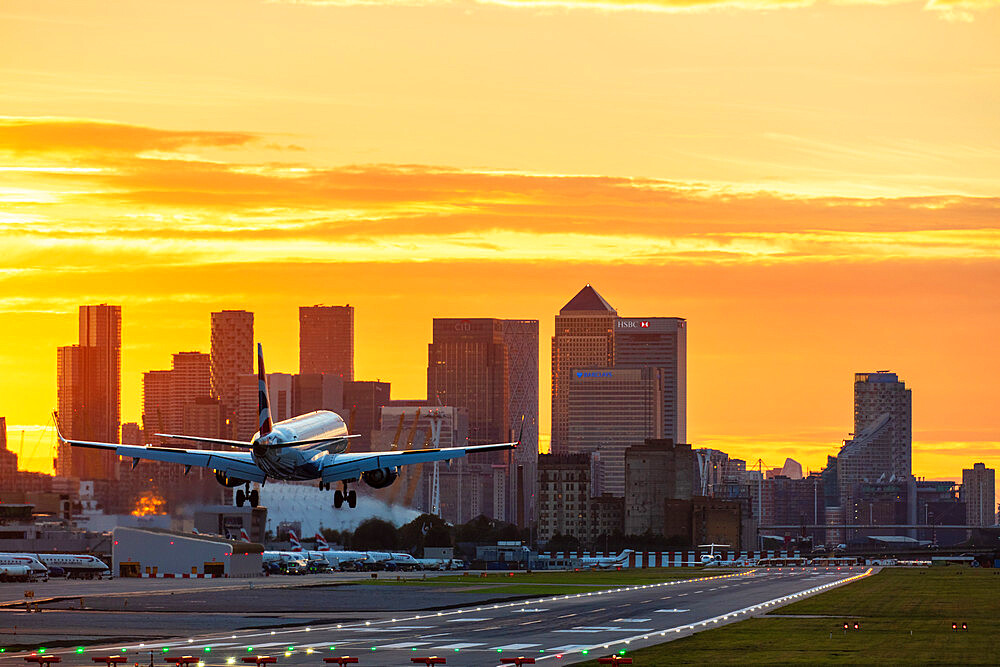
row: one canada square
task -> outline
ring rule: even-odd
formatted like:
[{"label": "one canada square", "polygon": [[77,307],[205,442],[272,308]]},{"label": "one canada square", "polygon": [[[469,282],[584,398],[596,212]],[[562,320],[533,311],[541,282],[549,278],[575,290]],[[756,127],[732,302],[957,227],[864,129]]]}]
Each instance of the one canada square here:
[{"label": "one canada square", "polygon": [[[623,467],[623,452],[626,447],[641,444],[646,437],[668,438],[678,443],[686,443],[686,321],[681,317],[622,317],[591,285],[587,285],[561,309],[555,320],[555,334],[552,340],[552,449],[553,454],[602,452],[602,463],[616,480],[604,489],[616,495],[623,493],[623,477],[612,472]],[[607,415],[606,424],[599,424],[603,412]],[[602,411],[604,405],[618,407]]]}]

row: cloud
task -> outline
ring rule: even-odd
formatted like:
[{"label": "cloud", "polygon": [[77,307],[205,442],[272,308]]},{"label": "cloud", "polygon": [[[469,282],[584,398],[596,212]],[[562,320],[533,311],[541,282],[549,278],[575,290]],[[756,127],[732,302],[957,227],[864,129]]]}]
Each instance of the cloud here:
[{"label": "cloud", "polygon": [[142,126],[88,119],[0,117],[0,150],[16,154],[77,153],[89,153],[106,152],[132,154],[147,151],[173,151],[189,146],[212,147],[231,147],[242,146],[258,139],[257,135],[242,132],[176,131],[157,129]]},{"label": "cloud", "polygon": [[372,164],[320,168],[293,162],[249,162],[242,151],[233,152],[231,161],[170,153],[200,147],[246,148],[258,134],[173,131],[96,121],[9,119],[0,125],[0,151],[7,151],[10,185],[0,192],[8,209],[0,220],[7,244],[0,265],[0,281],[17,274],[3,271],[47,265],[57,256],[59,271],[84,270],[114,261],[124,266],[250,263],[266,256],[271,262],[414,262],[447,261],[554,262],[606,264],[848,262],[899,260],[995,260],[1000,258],[1000,198],[946,195],[878,198],[808,197],[776,192],[736,190],[722,185],[595,175],[547,174],[423,165]]},{"label": "cloud", "polygon": [[[921,4],[913,0],[834,0],[830,2],[821,2],[817,0],[386,0],[274,0],[288,4],[347,7],[382,6],[388,5],[412,7],[448,6],[468,8],[487,5],[502,6],[520,9],[549,10],[559,9],[610,12],[646,12],[669,13],[716,10],[720,9],[767,10],[809,7],[821,4],[860,5]],[[1000,0],[929,0],[922,6],[926,10],[940,12],[943,17],[950,20],[972,20],[972,11],[995,8],[1000,4]]]}]

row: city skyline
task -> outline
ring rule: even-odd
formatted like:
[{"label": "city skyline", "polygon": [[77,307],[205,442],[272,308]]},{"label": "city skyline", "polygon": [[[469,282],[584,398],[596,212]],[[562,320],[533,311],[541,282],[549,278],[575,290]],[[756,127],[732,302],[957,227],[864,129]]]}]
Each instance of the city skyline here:
[{"label": "city skyline", "polygon": [[684,318],[687,323],[687,441],[774,468],[789,456],[816,470],[853,429],[851,376],[890,368],[913,388],[913,473],[957,479],[972,462],[1000,463],[1000,421],[991,380],[999,374],[1000,284],[1000,53],[996,48],[1000,12],[995,2],[707,3],[479,0],[367,3],[353,0],[132,3],[110,10],[104,2],[10,0],[1,14],[0,227],[5,248],[0,266],[0,407],[16,448],[26,427],[24,465],[49,468],[52,438],[40,432],[56,402],[54,350],[78,340],[74,314],[81,303],[122,305],[122,421],[141,421],[141,373],[169,367],[174,352],[209,351],[208,314],[237,308],[250,311],[274,372],[298,369],[298,307],[348,303],[356,309],[354,377],[391,382],[395,398],[424,397],[426,353],[434,318],[538,319],[542,445],[549,434],[549,358],[554,314],[588,282],[623,314]]},{"label": "city skyline", "polygon": [[[986,460],[988,465],[993,465],[993,457],[988,455],[980,456],[970,452],[964,452],[950,457],[959,467],[957,471],[953,473],[951,468],[943,468],[939,473],[922,466],[919,456],[920,449],[919,444],[915,440],[914,449],[919,455],[914,457],[914,474],[920,477],[924,476],[929,477],[960,480],[962,467],[967,467],[972,458],[978,458]],[[825,457],[829,454],[834,454],[844,441],[831,442],[828,446],[818,442],[816,446],[817,455],[812,457],[800,450],[788,449],[780,451],[787,452],[789,456],[805,463],[808,469],[818,471],[826,462]],[[695,447],[709,447],[719,449],[725,449],[731,456],[746,458],[748,467],[753,466],[756,459],[751,459],[748,453],[752,453],[753,444],[745,447],[720,444],[715,441],[701,441],[693,440],[690,444]],[[21,468],[27,470],[50,472],[45,466],[30,463],[31,442],[29,438],[25,447],[28,452],[28,456],[21,455],[21,451],[12,445],[13,450],[21,456]],[[545,427],[547,423],[548,413],[545,400],[540,400],[541,415],[540,420],[540,444],[543,452],[547,451],[548,439]],[[140,385],[138,407],[139,419],[131,419],[131,414],[123,410],[122,422],[138,421],[141,425],[142,403],[142,377],[147,373],[155,371],[138,372]],[[547,364],[541,364],[540,371],[540,386],[545,384]],[[127,330],[127,309],[123,308],[122,323],[123,330]],[[291,363],[289,369],[280,368],[274,369],[274,373],[289,372],[295,368],[295,364]],[[778,462],[779,457],[775,456],[772,461],[765,458],[765,468]],[[190,354],[190,352],[186,353],[173,352],[168,354],[167,358],[175,358],[179,355]],[[421,395],[401,397],[395,394],[397,400],[401,398],[425,398]],[[122,349],[127,351],[130,347],[125,341],[123,336]],[[393,378],[381,377],[380,380],[384,382],[393,382]],[[844,425],[841,437],[850,427],[849,423]],[[127,355],[123,353],[123,366],[126,365]],[[211,327],[207,321],[205,327],[207,332]],[[123,396],[127,396],[128,392],[122,391]],[[544,390],[540,390],[540,395],[544,395]],[[426,373],[426,360],[423,369]],[[540,358],[546,357],[543,352]],[[545,346],[544,341],[540,345]],[[11,429],[17,431],[17,427]],[[763,444],[759,447],[763,450]],[[8,416],[8,423],[11,423]],[[123,381],[123,386],[127,385]],[[920,402],[918,397],[918,406]],[[431,339],[426,342],[430,343]]]}]

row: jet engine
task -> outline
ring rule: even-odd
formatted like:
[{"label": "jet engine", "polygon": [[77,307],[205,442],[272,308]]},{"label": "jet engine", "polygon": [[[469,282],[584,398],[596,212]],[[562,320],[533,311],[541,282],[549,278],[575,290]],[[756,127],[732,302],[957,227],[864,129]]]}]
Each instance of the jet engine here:
[{"label": "jet engine", "polygon": [[393,483],[398,478],[398,468],[384,468],[362,473],[362,480],[367,484],[373,488],[379,489],[387,487]]},{"label": "jet engine", "polygon": [[223,472],[216,470],[215,475],[217,482],[221,485],[228,488],[232,488],[246,484],[247,480],[226,476]]}]

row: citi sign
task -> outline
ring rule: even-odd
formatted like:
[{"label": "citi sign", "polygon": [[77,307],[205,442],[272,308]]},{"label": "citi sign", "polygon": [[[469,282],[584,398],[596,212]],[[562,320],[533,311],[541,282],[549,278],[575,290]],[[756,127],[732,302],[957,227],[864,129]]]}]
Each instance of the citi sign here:
[{"label": "citi sign", "polygon": [[594,371],[590,372],[580,371],[576,371],[576,378],[608,378],[612,377],[612,371]]},{"label": "citi sign", "polygon": [[649,328],[650,324],[649,321],[627,320],[617,320],[617,328]]}]

